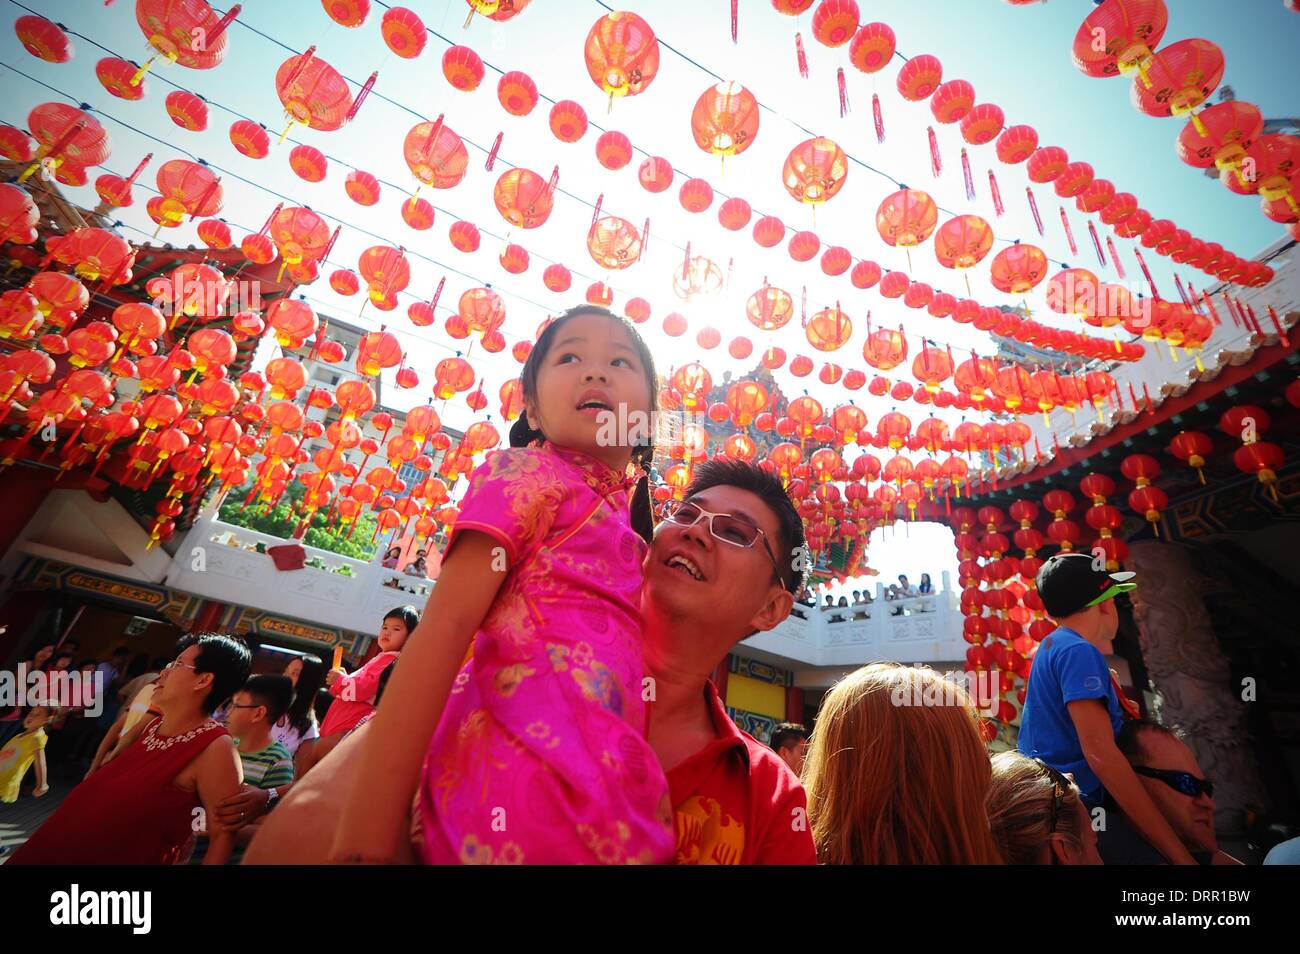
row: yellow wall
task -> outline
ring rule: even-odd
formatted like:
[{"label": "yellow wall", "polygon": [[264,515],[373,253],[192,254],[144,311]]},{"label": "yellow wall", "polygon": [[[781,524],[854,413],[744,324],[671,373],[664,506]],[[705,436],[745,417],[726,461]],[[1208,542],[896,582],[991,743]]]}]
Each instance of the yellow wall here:
[{"label": "yellow wall", "polygon": [[731,673],[727,680],[726,706],[769,716],[779,721],[785,720],[786,698],[786,687],[763,682],[746,676]]}]

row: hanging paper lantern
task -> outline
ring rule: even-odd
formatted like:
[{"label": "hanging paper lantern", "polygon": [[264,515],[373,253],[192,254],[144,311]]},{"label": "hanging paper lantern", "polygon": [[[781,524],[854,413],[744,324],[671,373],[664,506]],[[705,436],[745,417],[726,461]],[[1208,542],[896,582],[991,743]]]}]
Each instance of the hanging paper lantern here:
[{"label": "hanging paper lantern", "polygon": [[841,46],[853,39],[858,29],[860,16],[858,6],[855,0],[822,0],[813,15],[812,24],[812,31],[815,38],[824,45],[833,48]]},{"label": "hanging paper lantern", "polygon": [[887,24],[880,22],[872,22],[862,26],[851,39],[848,53],[850,62],[858,69],[869,74],[877,72],[885,67],[893,57],[896,47],[896,38],[894,32]]},{"label": "hanging paper lantern", "polygon": [[553,208],[554,200],[555,174],[549,182],[538,174],[524,168],[515,168],[503,173],[494,187],[494,201],[499,212],[508,223],[517,228],[529,229],[536,228],[545,223]]},{"label": "hanging paper lantern", "polygon": [[802,202],[812,204],[824,202],[838,193],[846,180],[848,168],[847,157],[842,149],[830,139],[819,137],[807,140],[795,147],[786,158],[782,173],[783,185],[792,196]]},{"label": "hanging paper lantern", "polygon": [[751,295],[746,303],[746,314],[752,324],[765,331],[774,331],[786,325],[794,315],[794,303],[789,293],[777,287],[766,285]]},{"label": "hanging paper lantern", "polygon": [[884,297],[891,299],[896,299],[902,297],[908,289],[911,283],[906,273],[895,271],[887,272],[882,278],[879,287],[880,294]]},{"label": "hanging paper lantern", "polygon": [[449,189],[462,182],[468,167],[468,155],[465,145],[459,136],[442,122],[440,117],[439,121],[418,123],[409,130],[403,144],[404,157],[415,178],[423,184],[439,189]]},{"label": "hanging paper lantern", "polygon": [[287,58],[277,70],[275,81],[276,90],[291,125],[299,124],[321,131],[334,131],[343,127],[354,111],[354,100],[348,83],[337,70],[310,52]]},{"label": "hanging paper lantern", "polygon": [[1038,135],[1032,127],[1025,125],[1016,125],[1007,128],[997,139],[996,150],[999,160],[1007,164],[1017,164],[1031,157],[1038,148]]},{"label": "hanging paper lantern", "polygon": [[405,59],[413,59],[421,53],[427,43],[428,31],[421,19],[414,11],[401,7],[392,7],[386,10],[381,20],[381,34],[386,45],[393,53]]},{"label": "hanging paper lantern", "polygon": [[841,246],[830,246],[822,255],[820,263],[823,272],[829,276],[838,276],[847,271],[852,263],[852,256],[848,249]]},{"label": "hanging paper lantern", "polygon": [[579,141],[585,134],[588,128],[588,119],[585,110],[577,103],[571,100],[562,100],[555,103],[549,114],[549,125],[556,138],[565,143],[573,143]]},{"label": "hanging paper lantern", "polygon": [[651,312],[650,304],[644,299],[635,297],[628,300],[624,307],[624,314],[631,320],[636,323],[643,323],[649,319]]},{"label": "hanging paper lantern", "polygon": [[64,163],[83,168],[101,164],[106,161],[111,152],[111,144],[104,128],[85,111],[62,103],[39,104],[28,115],[28,130],[42,147],[43,158],[54,158],[59,166]]},{"label": "hanging paper lantern", "polygon": [[1204,102],[1217,87],[1223,75],[1225,62],[1222,52],[1216,44],[1206,39],[1185,39],[1171,44],[1152,54],[1142,76],[1135,80],[1131,92],[1132,103],[1139,111],[1152,116],[1161,117],[1186,115]]},{"label": "hanging paper lantern", "polygon": [[975,92],[971,84],[964,80],[951,80],[941,84],[934,92],[929,101],[932,113],[939,122],[946,124],[960,121],[968,114],[974,105]]},{"label": "hanging paper lantern", "polygon": [[615,216],[603,216],[591,225],[587,238],[587,246],[592,259],[601,267],[612,270],[619,270],[629,267],[639,259],[643,245],[643,239],[636,227],[626,220]]},{"label": "hanging paper lantern", "polygon": [[360,255],[358,270],[361,276],[367,283],[367,291],[370,301],[376,305],[407,287],[410,279],[410,265],[401,250],[386,246],[371,246]]},{"label": "hanging paper lantern", "polygon": [[586,294],[586,301],[590,304],[606,307],[611,306],[613,299],[613,292],[611,288],[602,282],[595,282],[588,287]]},{"label": "hanging paper lantern", "polygon": [[[1116,194],[1116,189],[1112,183],[1104,179],[1094,179],[1076,198],[1076,206],[1081,212],[1090,213],[1096,213],[1110,204]],[[1058,181],[1058,193],[1060,185]]]},{"label": "hanging paper lantern", "polygon": [[647,22],[634,13],[620,11],[610,13],[596,21],[587,36],[584,47],[584,57],[589,75],[596,86],[608,95],[612,104],[612,98],[638,94],[644,91],[653,80],[659,67],[659,43]]},{"label": "hanging paper lantern", "polygon": [[1056,179],[1054,187],[1057,195],[1063,198],[1072,198],[1080,195],[1093,182],[1094,172],[1090,164],[1083,162],[1072,162],[1067,164]]},{"label": "hanging paper lantern", "polygon": [[207,128],[208,109],[204,100],[195,94],[184,90],[174,90],[165,99],[165,107],[168,114],[175,124],[190,131],[201,131]]},{"label": "hanging paper lantern", "polygon": [[529,253],[522,247],[513,243],[507,245],[499,257],[502,267],[511,274],[521,274],[529,268]]},{"label": "hanging paper lantern", "polygon": [[380,193],[380,186],[376,177],[370,173],[360,170],[352,170],[345,178],[345,190],[350,199],[364,206],[373,206],[378,202]]},{"label": "hanging paper lantern", "polygon": [[747,201],[738,197],[733,197],[723,202],[719,209],[719,223],[729,230],[736,231],[745,227],[750,220],[752,213],[751,207]]},{"label": "hanging paper lantern", "polygon": [[1264,131],[1264,119],[1258,107],[1242,101],[1231,100],[1209,107],[1198,113],[1195,121],[1189,120],[1176,141],[1177,154],[1182,161],[1196,168],[1209,168],[1212,164],[1221,171],[1238,167],[1250,147]]},{"label": "hanging paper lantern", "polygon": [[14,24],[15,33],[22,45],[31,55],[50,63],[60,64],[70,61],[74,54],[74,47],[64,30],[57,24],[43,17],[31,15],[19,17]]},{"label": "hanging paper lantern", "polygon": [[638,174],[638,180],[645,189],[652,193],[662,192],[669,188],[673,180],[674,172],[672,165],[668,160],[661,157],[652,156],[646,158],[639,167]]},{"label": "hanging paper lantern", "polygon": [[911,57],[900,70],[897,79],[897,89],[904,99],[914,102],[919,102],[929,97],[942,82],[942,65],[937,58],[929,53]]},{"label": "hanging paper lantern", "polygon": [[852,323],[848,316],[838,308],[818,311],[809,319],[805,327],[805,332],[808,342],[819,350],[825,352],[835,351],[849,341],[852,333]]},{"label": "hanging paper lantern", "polygon": [[1234,465],[1243,472],[1255,474],[1260,483],[1266,486],[1274,500],[1278,499],[1276,487],[1277,479],[1276,471],[1280,469],[1285,462],[1284,452],[1278,445],[1268,442],[1256,441],[1239,447],[1233,455]]},{"label": "hanging paper lantern", "polygon": [[616,171],[626,166],[631,161],[633,150],[630,141],[624,134],[616,131],[607,131],[598,138],[596,145],[596,158],[605,168]]},{"label": "hanging paper lantern", "polygon": [[994,237],[991,227],[982,217],[974,215],[960,215],[952,218],[937,229],[934,240],[936,259],[945,267],[959,269],[971,268],[982,260],[991,249]]},{"label": "hanging paper lantern", "polygon": [[880,266],[872,260],[863,260],[854,265],[850,274],[851,281],[856,288],[867,289],[879,282],[882,274]]},{"label": "hanging paper lantern", "polygon": [[304,180],[310,182],[320,182],[325,178],[328,166],[327,159],[321,151],[309,145],[298,145],[291,150],[289,156],[289,163],[294,173]]},{"label": "hanging paper lantern", "polygon": [[876,226],[881,238],[887,245],[908,248],[918,245],[930,237],[937,224],[938,208],[929,194],[919,190],[902,189],[886,197],[879,206],[876,215]]},{"label": "hanging paper lantern", "polygon": [[755,242],[764,248],[770,248],[780,243],[784,239],[785,227],[782,221],[775,216],[762,216],[755,224],[752,233]]},{"label": "hanging paper lantern", "polygon": [[263,158],[269,153],[270,143],[269,135],[263,127],[253,121],[240,119],[232,123],[229,132],[230,141],[240,153],[250,158],[259,159]]},{"label": "hanging paper lantern", "polygon": [[1016,244],[1007,247],[996,255],[990,264],[990,279],[995,288],[1005,293],[1016,295],[1023,294],[1034,288],[1046,277],[1048,262],[1045,254],[1037,246]]},{"label": "hanging paper lantern", "polygon": [[556,293],[567,291],[571,285],[571,273],[564,265],[556,263],[547,267],[543,272],[543,282],[548,289]]},{"label": "hanging paper lantern", "polygon": [[691,128],[697,145],[704,151],[723,157],[740,154],[752,144],[759,127],[759,108],[754,95],[738,83],[722,82],[704,91],[695,104],[691,117]]},{"label": "hanging paper lantern", "polygon": [[498,83],[498,99],[504,109],[513,116],[524,116],[529,114],[537,104],[539,96],[536,84],[527,74],[520,71],[510,71],[502,75]]},{"label": "hanging paper lantern", "polygon": [[792,259],[802,262],[811,260],[820,249],[820,240],[814,231],[799,231],[792,236],[788,246],[788,251]]},{"label": "hanging paper lantern", "polygon": [[221,250],[231,247],[232,238],[229,226],[223,221],[216,219],[205,219],[198,224],[197,232],[199,237],[210,249]]},{"label": "hanging paper lantern", "polygon": [[1205,457],[1211,453],[1213,441],[1205,434],[1198,432],[1181,431],[1172,440],[1169,448],[1171,453],[1180,460],[1197,470],[1202,484],[1206,482],[1202,470],[1206,462]]},{"label": "hanging paper lantern", "polygon": [[435,212],[433,207],[427,200],[420,198],[414,198],[407,201],[403,201],[400,206],[402,219],[410,228],[421,231],[431,228],[435,218]]},{"label": "hanging paper lantern", "polygon": [[1064,172],[1069,163],[1068,155],[1064,149],[1056,146],[1044,146],[1035,150],[1028,160],[1026,171],[1031,181],[1037,183],[1045,183],[1053,181]]},{"label": "hanging paper lantern", "polygon": [[107,57],[98,61],[95,68],[96,77],[102,86],[115,97],[129,101],[138,101],[146,95],[147,85],[142,81],[134,85],[130,82],[138,70],[135,64],[123,59],[112,57]]},{"label": "hanging paper lantern", "polygon": [[1076,34],[1072,49],[1075,66],[1090,77],[1112,77],[1118,75],[1129,75],[1141,71],[1144,77],[1154,49],[1163,37],[1169,17],[1163,0],[1106,0],[1084,19]]},{"label": "hanging paper lantern", "polygon": [[332,289],[337,293],[344,296],[351,296],[359,290],[359,281],[355,273],[347,269],[338,269],[331,273],[329,283]]},{"label": "hanging paper lantern", "polygon": [[699,178],[692,178],[685,181],[679,191],[679,202],[687,212],[697,213],[707,210],[713,201],[713,190],[707,181]]},{"label": "hanging paper lantern", "polygon": [[370,0],[322,0],[322,4],[327,14],[337,23],[345,27],[354,28],[362,26],[370,13]]},{"label": "hanging paper lantern", "polygon": [[665,317],[662,326],[664,333],[672,337],[678,337],[685,333],[687,329],[687,322],[684,316],[674,312]]},{"label": "hanging paper lantern", "polygon": [[908,352],[908,345],[901,331],[890,329],[878,329],[867,336],[863,351],[864,360],[871,366],[881,371],[889,371],[898,366],[906,359]]},{"label": "hanging paper lantern", "polygon": [[461,252],[470,253],[478,250],[481,240],[480,233],[476,226],[467,221],[461,220],[454,223],[449,230],[449,239],[454,248]]}]

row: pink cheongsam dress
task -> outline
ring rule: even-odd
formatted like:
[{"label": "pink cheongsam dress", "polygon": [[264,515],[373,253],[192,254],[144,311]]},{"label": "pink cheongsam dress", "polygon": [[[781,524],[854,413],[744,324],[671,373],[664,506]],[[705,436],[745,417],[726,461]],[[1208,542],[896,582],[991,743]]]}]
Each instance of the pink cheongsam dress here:
[{"label": "pink cheongsam dress", "polygon": [[630,525],[629,504],[634,482],[591,456],[549,444],[496,451],[472,475],[448,548],[464,529],[484,532],[500,544],[487,571],[504,573],[503,585],[473,642],[471,657],[459,672],[426,757],[419,803],[420,853],[425,863],[552,864],[577,863],[667,863],[674,849],[667,781],[646,739],[639,599],[646,544]]}]

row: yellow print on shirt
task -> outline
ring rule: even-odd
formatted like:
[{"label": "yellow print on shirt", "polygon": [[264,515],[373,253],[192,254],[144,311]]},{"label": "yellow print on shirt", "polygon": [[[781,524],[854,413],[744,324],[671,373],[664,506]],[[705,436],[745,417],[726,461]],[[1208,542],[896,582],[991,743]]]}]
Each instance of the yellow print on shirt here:
[{"label": "yellow print on shirt", "polygon": [[677,843],[675,862],[679,864],[708,865],[740,865],[743,858],[745,839],[743,824],[724,812],[716,800],[700,796],[693,796],[676,808],[674,815]]}]

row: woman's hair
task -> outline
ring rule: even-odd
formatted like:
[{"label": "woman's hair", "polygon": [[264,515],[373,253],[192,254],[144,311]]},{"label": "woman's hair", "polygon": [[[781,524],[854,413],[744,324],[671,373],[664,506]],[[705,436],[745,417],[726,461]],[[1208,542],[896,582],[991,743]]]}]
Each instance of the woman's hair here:
[{"label": "woman's hair", "polygon": [[[1046,765],[1016,752],[1000,752],[992,758],[992,783],[987,802],[987,811],[994,838],[1007,864],[1043,864],[1042,853],[1053,833],[1052,820],[1057,787]],[[1056,811],[1055,831],[1080,848],[1082,841],[1079,789],[1070,783]]]},{"label": "woman's hair", "polygon": [[324,684],[327,668],[322,659],[314,654],[305,654],[300,657],[302,667],[294,691],[294,697],[286,712],[289,727],[305,736],[312,722],[313,708],[318,693]]},{"label": "woman's hair", "polygon": [[[523,396],[526,402],[536,402],[539,371],[554,343],[559,329],[571,319],[588,315],[602,316],[619,325],[626,333],[640,361],[648,383],[650,399],[650,421],[654,422],[658,397],[658,381],[652,354],[632,323],[603,307],[590,305],[579,305],[566,311],[548,323],[526,359],[520,377]],[[652,542],[654,526],[648,475],[654,456],[654,426],[649,426],[645,441],[633,447],[632,459],[644,472],[636,487],[631,506],[632,528],[648,542]],[[529,425],[526,413],[522,413],[509,430],[510,447],[526,447],[537,441],[545,439],[545,435]]]},{"label": "woman's hair", "polygon": [[400,557],[401,553],[401,547],[397,546],[391,546],[385,554],[385,559],[391,557],[395,554]]},{"label": "woman's hair", "polygon": [[231,698],[234,692],[238,691],[248,677],[251,668],[252,654],[244,640],[237,636],[209,632],[185,635],[178,643],[178,655],[191,645],[197,645],[199,650],[194,663],[194,674],[212,673],[213,677],[211,687],[201,706],[203,713],[209,715]]},{"label": "woman's hair", "polygon": [[819,861],[828,864],[1001,864],[985,810],[991,772],[974,703],[965,690],[929,669],[879,662],[853,671],[826,694],[812,735],[803,780],[807,793],[809,817]]}]

